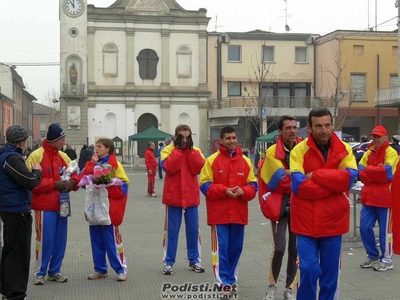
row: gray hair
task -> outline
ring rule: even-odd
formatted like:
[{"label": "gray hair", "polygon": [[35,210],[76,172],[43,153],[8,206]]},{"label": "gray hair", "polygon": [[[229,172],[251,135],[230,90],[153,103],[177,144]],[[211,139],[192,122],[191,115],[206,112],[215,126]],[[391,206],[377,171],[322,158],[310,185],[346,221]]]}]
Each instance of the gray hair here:
[{"label": "gray hair", "polygon": [[170,144],[172,142],[172,138],[171,137],[167,137],[165,140],[166,145]]}]

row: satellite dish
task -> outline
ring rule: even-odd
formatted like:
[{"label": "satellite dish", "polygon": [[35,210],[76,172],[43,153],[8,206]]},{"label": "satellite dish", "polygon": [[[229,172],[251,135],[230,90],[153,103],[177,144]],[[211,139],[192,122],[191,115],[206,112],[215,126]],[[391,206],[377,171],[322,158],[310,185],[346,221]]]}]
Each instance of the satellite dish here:
[{"label": "satellite dish", "polygon": [[285,27],[286,32],[290,31],[290,29],[289,25],[286,24]]}]

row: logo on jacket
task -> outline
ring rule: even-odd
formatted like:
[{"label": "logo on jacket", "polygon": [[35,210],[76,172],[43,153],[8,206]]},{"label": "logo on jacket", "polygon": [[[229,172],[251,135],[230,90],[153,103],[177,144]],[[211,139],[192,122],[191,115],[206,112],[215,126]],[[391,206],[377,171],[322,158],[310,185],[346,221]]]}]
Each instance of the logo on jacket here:
[{"label": "logo on jacket", "polygon": [[223,170],[220,170],[217,172],[222,173],[223,173]]},{"label": "logo on jacket", "polygon": [[238,172],[237,175],[240,176],[244,176],[244,172]]}]

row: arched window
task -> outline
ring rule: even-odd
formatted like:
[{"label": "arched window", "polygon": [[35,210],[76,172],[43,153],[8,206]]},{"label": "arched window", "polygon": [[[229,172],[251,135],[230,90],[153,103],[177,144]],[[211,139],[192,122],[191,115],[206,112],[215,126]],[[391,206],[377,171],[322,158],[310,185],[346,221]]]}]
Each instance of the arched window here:
[{"label": "arched window", "polygon": [[118,47],[113,43],[108,43],[103,46],[103,76],[106,77],[117,77],[118,75]]},{"label": "arched window", "polygon": [[148,79],[150,80],[154,80],[157,76],[157,66],[159,59],[156,52],[154,50],[150,49],[144,49],[140,51],[138,57],[137,55],[137,59],[139,66],[139,74],[142,80]]},{"label": "arched window", "polygon": [[176,53],[177,57],[177,77],[190,78],[191,78],[192,74],[191,75],[192,69],[192,52],[189,46],[185,45],[180,45],[182,46],[179,46]]}]

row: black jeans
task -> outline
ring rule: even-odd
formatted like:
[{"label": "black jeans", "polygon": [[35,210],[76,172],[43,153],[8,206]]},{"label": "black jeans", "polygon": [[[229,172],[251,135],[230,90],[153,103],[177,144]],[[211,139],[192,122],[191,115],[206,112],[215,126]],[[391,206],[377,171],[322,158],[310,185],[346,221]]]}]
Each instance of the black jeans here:
[{"label": "black jeans", "polygon": [[274,243],[274,250],[271,256],[271,265],[270,280],[270,284],[276,285],[277,283],[282,264],[283,257],[285,252],[286,244],[286,234],[287,228],[289,232],[288,251],[288,258],[286,272],[286,281],[285,288],[293,288],[294,281],[297,271],[297,244],[296,235],[290,229],[290,220],[289,215],[285,215],[280,219],[278,224],[275,222],[271,222],[271,226],[273,235]]},{"label": "black jeans", "polygon": [[1,218],[3,222],[3,232],[4,244],[2,254],[2,258],[0,266],[0,280],[1,284],[0,289],[2,295],[8,299],[18,300],[26,297],[27,286],[29,275],[31,248],[32,222],[32,217],[30,212],[23,213],[0,213]]},{"label": "black jeans", "polygon": [[159,179],[163,179],[163,167],[162,169],[161,165],[158,166],[159,175]]}]

